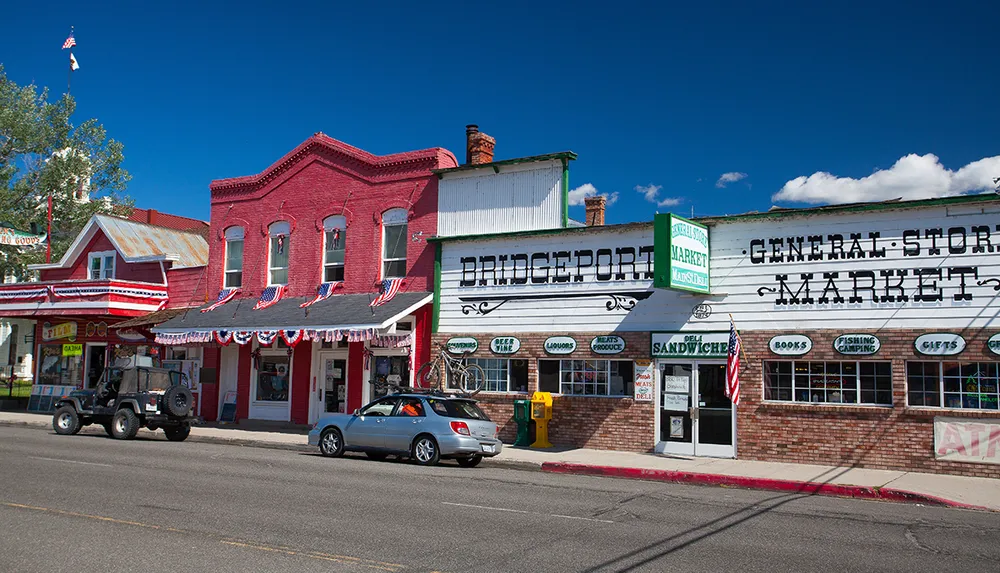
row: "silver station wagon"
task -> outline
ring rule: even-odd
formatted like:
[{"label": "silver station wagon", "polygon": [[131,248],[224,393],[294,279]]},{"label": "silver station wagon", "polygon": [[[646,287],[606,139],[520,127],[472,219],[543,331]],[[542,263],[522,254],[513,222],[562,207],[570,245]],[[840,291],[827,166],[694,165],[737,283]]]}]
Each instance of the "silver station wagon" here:
[{"label": "silver station wagon", "polygon": [[502,442],[497,438],[498,428],[472,399],[441,393],[397,393],[377,400],[351,414],[326,414],[320,418],[309,434],[309,445],[318,446],[324,456],[339,457],[346,451],[363,451],[372,459],[380,460],[390,455],[408,457],[420,465],[435,465],[442,459],[455,459],[461,467],[475,467],[486,457],[496,456],[501,452]]}]

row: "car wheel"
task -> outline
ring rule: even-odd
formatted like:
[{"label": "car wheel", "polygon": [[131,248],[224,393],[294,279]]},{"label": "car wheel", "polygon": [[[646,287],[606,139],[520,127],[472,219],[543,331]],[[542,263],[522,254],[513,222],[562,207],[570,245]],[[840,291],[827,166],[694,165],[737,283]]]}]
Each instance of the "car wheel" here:
[{"label": "car wheel", "polygon": [[411,450],[411,457],[418,465],[431,466],[436,465],[440,459],[440,452],[436,440],[430,435],[424,434],[417,437],[414,441]]},{"label": "car wheel", "polygon": [[344,449],[343,436],[340,430],[336,428],[331,428],[323,431],[320,440],[320,450],[322,454],[327,457],[340,457],[343,453]]},{"label": "car wheel", "polygon": [[193,404],[193,394],[187,387],[179,385],[173,385],[165,391],[163,398],[164,406],[168,413],[176,417],[183,417],[187,416]]},{"label": "car wheel", "polygon": [[379,452],[366,451],[365,453],[368,458],[377,461],[384,461],[388,456],[387,454]]},{"label": "car wheel", "polygon": [[479,455],[475,455],[470,457],[456,458],[458,465],[464,468],[472,468],[477,466],[483,460],[483,456]]},{"label": "car wheel", "polygon": [[135,413],[130,408],[126,407],[117,411],[112,420],[111,424],[112,436],[117,439],[125,440],[134,438],[138,431],[140,424],[139,420]]},{"label": "car wheel", "polygon": [[55,433],[63,435],[72,435],[77,433],[81,430],[81,425],[79,417],[73,406],[65,405],[57,409],[54,414],[52,423]]},{"label": "car wheel", "polygon": [[168,441],[180,442],[185,440],[190,435],[190,426],[185,425],[183,426],[164,428],[164,432]]}]

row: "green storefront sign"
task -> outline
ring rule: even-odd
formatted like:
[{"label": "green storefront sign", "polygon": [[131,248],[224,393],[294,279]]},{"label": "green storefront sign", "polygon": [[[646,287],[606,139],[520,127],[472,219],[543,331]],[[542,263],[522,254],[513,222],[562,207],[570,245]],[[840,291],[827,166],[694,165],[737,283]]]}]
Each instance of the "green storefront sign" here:
[{"label": "green storefront sign", "polygon": [[728,354],[729,332],[651,332],[651,353],[653,358],[725,358]]},{"label": "green storefront sign", "polygon": [[676,289],[706,294],[710,293],[709,266],[709,232],[707,227],[673,214],[657,214],[654,218],[654,287]]}]

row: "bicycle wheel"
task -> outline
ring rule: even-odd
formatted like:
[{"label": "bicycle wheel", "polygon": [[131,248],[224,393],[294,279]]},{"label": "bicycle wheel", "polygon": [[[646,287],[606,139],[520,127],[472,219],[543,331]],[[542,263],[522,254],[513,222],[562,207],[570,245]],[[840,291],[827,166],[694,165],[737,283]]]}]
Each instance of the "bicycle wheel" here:
[{"label": "bicycle wheel", "polygon": [[460,383],[461,387],[464,391],[472,396],[476,395],[485,388],[486,382],[486,374],[483,368],[475,364],[469,364],[464,367],[463,371],[460,375]]},{"label": "bicycle wheel", "polygon": [[389,385],[387,381],[374,378],[370,382],[373,387],[374,395],[380,396],[388,394],[389,390]]},{"label": "bicycle wheel", "polygon": [[415,378],[415,383],[418,388],[440,389],[441,373],[436,362],[428,362],[421,366]]}]

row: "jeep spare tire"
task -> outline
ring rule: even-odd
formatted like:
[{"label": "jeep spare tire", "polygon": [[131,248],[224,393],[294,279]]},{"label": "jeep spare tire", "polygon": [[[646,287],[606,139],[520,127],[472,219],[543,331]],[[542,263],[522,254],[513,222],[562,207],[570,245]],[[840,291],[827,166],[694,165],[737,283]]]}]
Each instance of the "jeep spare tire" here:
[{"label": "jeep spare tire", "polygon": [[166,390],[163,398],[164,402],[164,406],[170,415],[178,417],[186,417],[188,414],[193,404],[193,397],[192,393],[187,387],[179,385],[174,385]]}]

